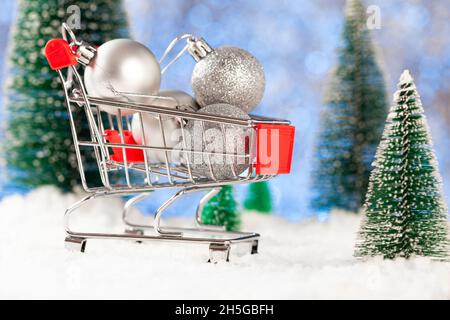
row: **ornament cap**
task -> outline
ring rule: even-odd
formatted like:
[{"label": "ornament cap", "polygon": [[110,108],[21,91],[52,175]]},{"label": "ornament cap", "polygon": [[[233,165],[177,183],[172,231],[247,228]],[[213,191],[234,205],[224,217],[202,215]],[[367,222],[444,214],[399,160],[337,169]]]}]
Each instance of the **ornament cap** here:
[{"label": "ornament cap", "polygon": [[84,66],[85,66],[89,65],[92,60],[95,56],[97,51],[94,47],[88,44],[82,43],[77,49],[76,51],[77,61]]},{"label": "ornament cap", "polygon": [[204,58],[210,53],[214,50],[211,47],[203,38],[198,38],[200,39],[189,39],[188,42],[188,49],[187,49],[190,54],[194,59],[197,62]]}]

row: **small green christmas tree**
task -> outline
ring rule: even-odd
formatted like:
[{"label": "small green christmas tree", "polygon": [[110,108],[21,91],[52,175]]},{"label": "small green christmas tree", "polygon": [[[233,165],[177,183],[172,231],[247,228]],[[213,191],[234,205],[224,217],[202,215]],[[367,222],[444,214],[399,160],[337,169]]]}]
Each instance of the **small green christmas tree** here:
[{"label": "small green christmas tree", "polygon": [[359,234],[360,238],[356,246],[355,256],[359,257],[379,255],[391,259],[398,257],[408,258],[414,255],[444,258],[448,256],[447,209],[441,193],[441,181],[423,108],[413,80],[409,72],[405,71],[402,75],[394,99],[394,104],[391,108],[381,142],[378,148],[364,207],[365,217]]},{"label": "small green christmas tree", "polygon": [[247,198],[244,203],[244,207],[249,210],[257,211],[263,213],[268,213],[272,212],[272,201],[269,186],[266,180],[265,181],[257,182],[250,184]]},{"label": "small green christmas tree", "polygon": [[[61,38],[60,25],[75,14],[70,8],[79,8],[80,16],[80,29],[73,30],[79,38],[96,45],[115,38],[127,37],[127,18],[122,6],[122,0],[21,0],[18,6],[18,14],[11,42],[9,79],[7,79],[8,89],[6,108],[7,114],[5,154],[9,185],[31,188],[43,185],[54,185],[65,191],[69,191],[80,182],[79,176],[66,107],[64,103],[62,87],[56,72],[51,70],[43,54],[43,49],[47,41],[53,38]],[[100,181],[98,170],[90,155],[84,154],[89,162],[94,165],[86,166],[88,181]],[[78,126],[81,140],[86,140],[89,134],[86,122]],[[79,107],[76,112],[84,112]]]},{"label": "small green christmas tree", "polygon": [[346,11],[346,20],[342,37],[342,45],[339,51],[338,66],[333,72],[324,110],[321,114],[320,130],[316,150],[315,163],[313,164],[311,209],[318,211],[328,211],[333,208],[337,208],[354,212],[358,212],[364,202],[364,196],[367,190],[372,162],[381,135],[388,110],[388,105],[385,93],[385,86],[382,73],[377,63],[375,52],[366,23],[367,18],[365,8],[360,0],[347,0]]},{"label": "small green christmas tree", "polygon": [[216,225],[225,226],[227,231],[237,231],[240,226],[240,218],[239,213],[237,209],[237,204],[233,196],[233,187],[229,185],[222,187],[221,191],[208,202],[205,206],[202,213],[202,222],[206,224],[212,225]]}]

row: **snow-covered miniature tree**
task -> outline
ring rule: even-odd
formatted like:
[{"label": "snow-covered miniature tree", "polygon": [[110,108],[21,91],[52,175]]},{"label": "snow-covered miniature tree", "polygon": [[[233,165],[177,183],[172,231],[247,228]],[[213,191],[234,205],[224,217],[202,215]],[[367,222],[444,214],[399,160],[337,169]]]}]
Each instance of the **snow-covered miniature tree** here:
[{"label": "snow-covered miniature tree", "polygon": [[383,76],[377,62],[366,21],[366,11],[360,0],[348,0],[346,10],[346,20],[342,38],[342,45],[339,51],[338,67],[333,71],[325,108],[321,115],[320,129],[312,175],[312,191],[311,208],[318,211],[327,211],[334,207],[350,211],[357,212],[362,206],[367,189],[371,167],[370,166],[378,144],[388,109]]},{"label": "snow-covered miniature tree", "polygon": [[[79,29],[74,30],[79,38],[96,45],[115,38],[122,38],[128,35],[126,28],[127,24],[126,15],[122,7],[121,0],[21,0],[18,5],[18,14],[11,40],[10,59],[10,67],[7,96],[7,118],[5,143],[5,158],[8,171],[8,184],[27,188],[51,184],[68,191],[79,182],[79,176],[62,88],[56,73],[50,69],[42,51],[46,42],[52,38],[61,38],[60,28],[62,23],[76,14],[78,8],[81,15]],[[98,169],[94,166],[86,166],[88,180],[99,181]],[[80,130],[81,137],[90,135],[86,123],[86,128]],[[75,112],[82,112],[81,107]]]},{"label": "snow-covered miniature tree", "polygon": [[448,256],[447,209],[441,193],[441,181],[423,108],[413,80],[409,72],[405,70],[400,79],[398,90],[394,96],[394,103],[390,111],[381,142],[378,148],[364,207],[365,217],[360,232],[355,253],[357,257],[381,255],[385,258],[403,257],[407,258],[414,255],[444,258]]},{"label": "snow-covered miniature tree", "polygon": [[272,212],[272,200],[270,191],[269,186],[267,181],[260,181],[262,182],[257,182],[250,184],[247,197],[244,203],[245,209],[250,210],[257,211],[263,213],[268,213]]},{"label": "snow-covered miniature tree", "polygon": [[225,226],[226,230],[231,231],[237,231],[240,226],[240,216],[237,208],[237,204],[233,196],[233,186],[227,185],[222,187],[221,191],[208,202],[205,206],[202,213],[202,222],[206,224],[213,225]]}]

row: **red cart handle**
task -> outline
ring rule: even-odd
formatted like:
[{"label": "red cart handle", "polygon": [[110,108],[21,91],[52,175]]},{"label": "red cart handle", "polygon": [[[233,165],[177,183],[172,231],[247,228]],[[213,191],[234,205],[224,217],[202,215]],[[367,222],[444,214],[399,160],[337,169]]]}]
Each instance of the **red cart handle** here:
[{"label": "red cart handle", "polygon": [[57,39],[52,39],[48,41],[45,47],[44,52],[50,66],[52,70],[59,70],[71,66],[76,65],[77,63],[76,57],[69,45],[67,41],[63,39],[55,38]]},{"label": "red cart handle", "polygon": [[256,173],[260,175],[269,175],[286,174],[290,172],[293,153],[295,134],[295,127],[290,125],[266,124],[259,124],[256,126],[257,134],[257,158],[255,166],[256,168]]}]

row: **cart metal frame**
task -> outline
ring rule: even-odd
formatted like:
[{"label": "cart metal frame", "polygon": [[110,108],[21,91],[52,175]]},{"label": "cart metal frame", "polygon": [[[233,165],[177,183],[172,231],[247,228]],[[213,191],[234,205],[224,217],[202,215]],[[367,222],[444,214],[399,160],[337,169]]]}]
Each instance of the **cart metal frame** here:
[{"label": "cart metal frame", "polygon": [[[131,102],[133,96],[143,96],[142,94],[117,92],[117,96],[127,97],[129,101],[88,96],[82,79],[75,65],[70,65],[65,72],[61,69],[56,70],[62,83],[82,186],[88,195],[66,210],[64,223],[67,236],[65,240],[66,247],[85,252],[87,239],[113,239],[118,240],[183,242],[209,245],[210,256],[209,261],[217,261],[220,255],[229,261],[231,244],[248,243],[252,254],[257,253],[260,234],[252,232],[228,232],[221,226],[206,225],[202,223],[202,212],[206,203],[226,185],[234,185],[271,179],[276,175],[257,175],[255,169],[255,157],[256,126],[261,123],[288,125],[290,121],[254,116],[248,120],[204,114],[160,106],[156,101],[171,100],[177,106],[177,101],[171,98],[154,96],[155,104],[145,104]],[[199,121],[205,134],[205,124],[212,124],[221,128],[222,133],[230,126],[242,127],[250,132],[250,149],[244,154],[211,152],[204,150],[199,152],[208,160],[210,175],[202,175],[191,168],[189,155],[200,151],[186,147],[184,124],[189,121]],[[104,233],[76,231],[70,227],[70,218],[77,213],[88,203],[98,198],[133,195],[125,204],[122,211],[122,220],[126,228],[123,233]],[[207,192],[198,205],[195,215],[195,226],[190,228],[161,226],[162,215],[170,205],[183,196],[196,192]],[[177,189],[176,193],[161,205],[154,213],[152,224],[137,224],[130,220],[130,211],[137,204],[159,189]],[[214,174],[214,168],[209,158],[215,155],[238,158],[245,157],[245,163],[249,165],[243,174],[236,172],[234,163],[229,164],[234,175],[226,179],[217,179]],[[146,143],[142,118],[143,114],[148,114],[158,119],[163,145],[155,146]],[[184,148],[175,148],[167,146],[163,119],[173,118],[179,121]],[[96,52],[93,48],[78,40],[67,25],[63,23],[62,34],[71,47],[78,47],[73,53],[79,64],[85,65],[89,62],[79,52]],[[142,145],[128,144],[124,142],[124,130],[131,130],[130,117],[130,112],[139,114],[143,140]],[[102,184],[101,186],[90,186],[86,176],[86,164],[83,156],[85,148],[94,156]],[[78,134],[79,121],[76,121],[80,114],[84,115],[90,129],[90,140],[81,140]],[[138,149],[143,151],[144,163],[132,163],[127,158],[127,149]],[[149,163],[146,150],[164,151],[165,159],[164,163]],[[118,130],[122,143],[110,143],[105,138],[105,128]],[[170,163],[171,152],[179,152],[186,160],[183,165]],[[111,148],[122,150],[123,162],[111,161]],[[113,107],[118,112],[114,114],[104,112],[101,106]]]}]

